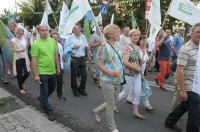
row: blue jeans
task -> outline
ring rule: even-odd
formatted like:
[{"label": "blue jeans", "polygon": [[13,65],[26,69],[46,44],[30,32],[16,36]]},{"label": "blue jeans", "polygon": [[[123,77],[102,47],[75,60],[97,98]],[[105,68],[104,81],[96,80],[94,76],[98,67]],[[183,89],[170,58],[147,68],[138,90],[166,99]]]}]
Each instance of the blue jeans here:
[{"label": "blue jeans", "polygon": [[40,75],[39,74],[41,83],[40,86],[40,97],[38,99],[43,106],[43,108],[47,114],[52,111],[53,111],[51,106],[48,101],[48,97],[54,92],[56,84],[56,74],[52,75]]},{"label": "blue jeans", "polygon": [[188,100],[187,101],[183,101],[179,104],[175,110],[170,113],[166,120],[166,123],[169,124],[176,124],[177,122],[183,115],[185,113],[188,111],[188,117],[187,121],[186,132],[199,132],[200,120],[200,98],[199,94],[195,93],[191,91],[192,92],[187,92],[188,98]]}]

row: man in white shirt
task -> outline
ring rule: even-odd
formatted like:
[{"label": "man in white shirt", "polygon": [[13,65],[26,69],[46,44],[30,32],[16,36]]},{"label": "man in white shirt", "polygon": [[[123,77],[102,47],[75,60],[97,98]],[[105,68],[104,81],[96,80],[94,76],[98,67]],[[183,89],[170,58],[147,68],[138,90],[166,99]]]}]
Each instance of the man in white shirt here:
[{"label": "man in white shirt", "polygon": [[[86,50],[89,50],[90,48],[87,41],[86,37],[81,33],[81,29],[82,31],[80,24],[76,24],[73,28],[73,33],[75,33],[71,35],[68,40],[68,44],[73,45],[74,45],[75,53],[76,54],[72,56],[71,67],[71,88],[73,92],[74,96],[78,97],[80,94],[84,96],[87,96],[87,93],[85,91],[86,82],[87,78],[86,65],[85,54]],[[79,86],[78,87],[77,81],[76,79],[78,70],[80,70],[81,76],[81,82]]]},{"label": "man in white shirt", "polygon": [[131,41],[129,35],[128,35],[130,31],[130,28],[127,26],[123,28],[123,35],[120,39],[119,41],[121,45],[122,43],[123,47],[127,44],[131,44]]},{"label": "man in white shirt", "polygon": [[63,94],[62,90],[63,76],[64,71],[63,73],[64,66],[63,63],[63,57],[62,59],[63,55],[63,48],[62,46],[58,41],[60,37],[60,35],[58,33],[54,32],[51,34],[51,38],[52,38],[56,41],[58,50],[58,52],[57,52],[60,65],[60,67],[61,71],[59,75],[57,75],[57,97],[58,99],[63,101],[67,99],[63,96],[62,92]]}]

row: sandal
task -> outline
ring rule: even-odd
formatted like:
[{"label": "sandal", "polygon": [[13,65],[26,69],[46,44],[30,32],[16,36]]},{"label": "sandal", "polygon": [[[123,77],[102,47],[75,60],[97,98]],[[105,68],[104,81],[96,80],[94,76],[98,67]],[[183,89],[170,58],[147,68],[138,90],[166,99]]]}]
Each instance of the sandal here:
[{"label": "sandal", "polygon": [[141,120],[145,120],[145,117],[143,115],[139,115],[133,114],[133,117],[137,118]]},{"label": "sandal", "polygon": [[146,111],[151,111],[155,110],[155,108],[151,106],[147,106],[149,107],[146,107]]},{"label": "sandal", "polygon": [[96,113],[93,111],[92,112],[93,116],[94,115],[96,121],[99,123],[101,122],[100,116]]},{"label": "sandal", "polygon": [[98,82],[99,84],[98,79],[94,78],[93,74],[92,76],[91,76],[95,83],[98,84]]},{"label": "sandal", "polygon": [[21,95],[22,94],[26,94],[26,90],[25,92],[22,88],[22,90],[20,90]]}]

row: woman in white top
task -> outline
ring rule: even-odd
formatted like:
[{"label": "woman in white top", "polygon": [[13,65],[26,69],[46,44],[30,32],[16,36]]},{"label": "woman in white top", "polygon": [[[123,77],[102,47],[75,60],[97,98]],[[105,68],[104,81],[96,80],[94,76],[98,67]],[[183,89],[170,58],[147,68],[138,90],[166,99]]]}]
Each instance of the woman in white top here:
[{"label": "woman in white top", "polygon": [[[137,44],[138,45],[140,49],[140,54],[139,52],[140,59],[142,62],[142,70],[141,77],[143,81],[145,79],[144,74],[146,68],[147,62],[148,64],[149,58],[147,52],[145,40],[145,36],[143,35],[141,35],[139,40]],[[142,99],[147,111],[151,111],[155,109],[150,105],[148,98],[142,98]]]},{"label": "woman in white top", "polygon": [[13,48],[14,52],[14,56],[13,69],[14,75],[17,75],[18,84],[20,91],[22,94],[26,94],[24,83],[27,78],[28,78],[30,69],[30,63],[28,58],[27,49],[28,46],[26,42],[25,38],[23,38],[24,32],[24,30],[20,28],[18,28],[16,32],[16,37],[11,40],[11,41]]}]

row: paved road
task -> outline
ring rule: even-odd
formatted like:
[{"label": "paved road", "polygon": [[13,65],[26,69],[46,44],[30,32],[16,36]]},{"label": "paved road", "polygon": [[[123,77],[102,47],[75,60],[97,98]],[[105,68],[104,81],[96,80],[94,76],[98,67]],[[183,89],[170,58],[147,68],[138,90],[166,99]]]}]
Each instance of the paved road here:
[{"label": "paved road", "polygon": [[[57,114],[57,118],[56,119],[65,125],[77,132],[107,132],[108,128],[105,116],[105,112],[102,113],[101,118],[101,123],[96,123],[92,114],[91,113],[92,109],[103,103],[103,96],[101,91],[93,81],[91,77],[92,72],[88,71],[88,77],[86,89],[88,96],[86,97],[82,96],[78,97],[74,97],[71,90],[70,85],[70,74],[66,72],[64,73],[63,95],[68,99],[65,101],[59,101],[56,97],[56,91],[50,98],[50,102],[54,108]],[[150,103],[154,106],[156,110],[150,113],[146,111],[142,101],[139,109],[141,114],[147,118],[144,121],[136,119],[131,116],[132,110],[132,106],[126,103],[125,99],[120,102],[119,105],[120,113],[116,113],[115,116],[116,124],[120,132],[164,132],[170,132],[172,131],[163,127],[164,121],[168,114],[174,92],[173,91],[173,75],[168,79],[172,82],[166,84],[169,85],[165,88],[171,89],[165,92],[156,87],[153,77],[156,73],[149,73],[147,77],[146,77],[152,89],[153,94],[150,98]],[[31,74],[26,82],[28,94],[25,96],[19,94],[18,92],[16,79],[12,80],[11,79],[8,81],[12,81],[10,85],[5,86],[9,91],[13,92],[22,99],[22,100],[34,105],[38,109],[40,109],[38,103],[37,98],[39,94],[39,85],[33,81],[33,75]],[[183,120],[179,121],[178,124],[180,126],[185,130],[186,122],[186,116]],[[1,81],[0,85],[3,86]]]}]

